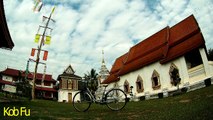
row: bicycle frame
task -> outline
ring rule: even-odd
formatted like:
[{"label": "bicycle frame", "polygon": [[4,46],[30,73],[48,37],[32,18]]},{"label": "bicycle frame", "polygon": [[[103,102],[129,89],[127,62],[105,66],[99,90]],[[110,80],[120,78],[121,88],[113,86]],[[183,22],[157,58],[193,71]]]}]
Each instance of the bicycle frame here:
[{"label": "bicycle frame", "polygon": [[105,87],[101,97],[100,101],[96,99],[95,95],[93,95],[91,91],[90,91],[88,87],[87,86],[85,91],[87,91],[91,98],[93,102],[93,103],[97,103],[102,104],[106,103],[106,100],[104,99],[105,97],[106,87]]},{"label": "bicycle frame", "polygon": [[[104,89],[104,90],[100,92],[102,92],[102,96],[101,93],[98,99],[96,97],[88,87],[84,87],[84,89],[82,91],[78,92],[74,95],[73,101],[73,105],[76,110],[80,112],[84,112],[87,111],[92,103],[97,103],[103,105],[107,105],[108,108],[114,111],[116,111],[120,110],[124,108],[127,102],[127,96],[124,92],[124,91],[118,88],[113,88],[106,92],[106,87],[109,85],[103,85]],[[82,94],[82,100],[78,100],[78,94],[81,97]],[[74,99],[77,98],[77,100]]]}]

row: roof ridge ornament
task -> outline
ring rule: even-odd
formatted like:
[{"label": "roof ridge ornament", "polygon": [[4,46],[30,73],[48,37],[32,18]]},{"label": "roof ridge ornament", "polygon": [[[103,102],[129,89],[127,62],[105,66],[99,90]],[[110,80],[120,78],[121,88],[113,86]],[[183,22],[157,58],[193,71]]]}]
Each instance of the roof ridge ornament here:
[{"label": "roof ridge ornament", "polygon": [[69,66],[65,69],[63,73],[72,74],[76,73],[75,72],[72,67],[70,63]]}]

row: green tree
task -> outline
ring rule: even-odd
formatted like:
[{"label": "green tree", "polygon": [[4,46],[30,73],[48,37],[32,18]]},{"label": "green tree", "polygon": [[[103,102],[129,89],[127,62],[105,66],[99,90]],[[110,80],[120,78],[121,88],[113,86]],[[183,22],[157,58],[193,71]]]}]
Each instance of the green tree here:
[{"label": "green tree", "polygon": [[213,61],[213,49],[211,47],[208,51],[208,56],[209,60]]},{"label": "green tree", "polygon": [[24,77],[23,77],[21,72],[19,70],[18,81],[16,83],[16,93],[22,96],[27,97],[30,99],[31,97],[31,89],[32,89],[31,85],[30,85],[28,80]]},{"label": "green tree", "polygon": [[91,69],[91,71],[84,75],[84,77],[87,82],[88,88],[93,92],[95,92],[97,90],[98,86],[98,79],[97,78],[98,74],[97,74],[95,69]]}]

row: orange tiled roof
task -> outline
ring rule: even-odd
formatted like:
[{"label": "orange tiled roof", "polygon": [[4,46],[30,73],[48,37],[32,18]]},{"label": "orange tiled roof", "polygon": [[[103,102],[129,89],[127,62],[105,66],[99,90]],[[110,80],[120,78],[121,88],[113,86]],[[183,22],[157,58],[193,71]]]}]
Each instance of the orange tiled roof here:
[{"label": "orange tiled roof", "polygon": [[123,65],[127,58],[128,54],[128,53],[125,54],[116,59],[115,63],[113,65],[112,70],[111,68],[110,73],[114,73],[119,71],[120,70],[122,65]]},{"label": "orange tiled roof", "polygon": [[118,81],[121,79],[117,76],[119,75],[114,74],[110,74],[108,78],[101,83],[103,84],[107,84]]},{"label": "orange tiled roof", "polygon": [[167,46],[167,35],[169,28],[167,27],[148,38],[134,46],[130,49],[129,54],[127,60],[124,64],[123,68],[119,71],[119,75],[122,75],[128,73],[128,72],[136,70],[144,66],[160,60],[164,57],[164,53],[168,50],[165,49],[167,49],[166,44]]},{"label": "orange tiled roof", "polygon": [[161,64],[168,62],[174,59],[183,55],[192,50],[200,47],[205,46],[205,42],[204,40],[201,32],[197,22],[193,15],[190,16],[172,27],[169,32],[169,45],[168,43],[169,48],[166,56],[162,61],[161,59]]},{"label": "orange tiled roof", "polygon": [[117,58],[111,70],[109,78],[104,81],[103,83],[108,83],[113,82],[118,80],[118,75],[120,76],[125,74],[136,70],[142,68],[142,67],[158,61],[162,64],[164,64],[179,57],[184,55],[189,52],[193,50],[201,47],[205,47],[205,42],[196,20],[193,15],[192,15],[170,28],[166,27],[153,35],[134,46],[129,50],[128,54],[122,55],[125,56],[126,60],[121,60],[121,57]]},{"label": "orange tiled roof", "polygon": [[110,75],[107,79],[102,82],[102,84],[107,84],[113,82],[120,80],[119,79],[117,74],[123,65],[123,64],[126,60],[128,55],[128,53],[125,54],[116,59],[110,71]]}]

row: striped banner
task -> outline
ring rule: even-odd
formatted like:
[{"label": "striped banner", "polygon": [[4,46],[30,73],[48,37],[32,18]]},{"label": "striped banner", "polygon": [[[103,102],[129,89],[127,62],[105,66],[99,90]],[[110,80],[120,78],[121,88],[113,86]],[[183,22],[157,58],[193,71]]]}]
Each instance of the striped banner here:
[{"label": "striped banner", "polygon": [[49,51],[44,51],[43,60],[46,61],[47,60],[48,52]]},{"label": "striped banner", "polygon": [[35,54],[35,50],[37,49],[33,48],[32,48],[31,52],[31,56],[34,56]]}]

